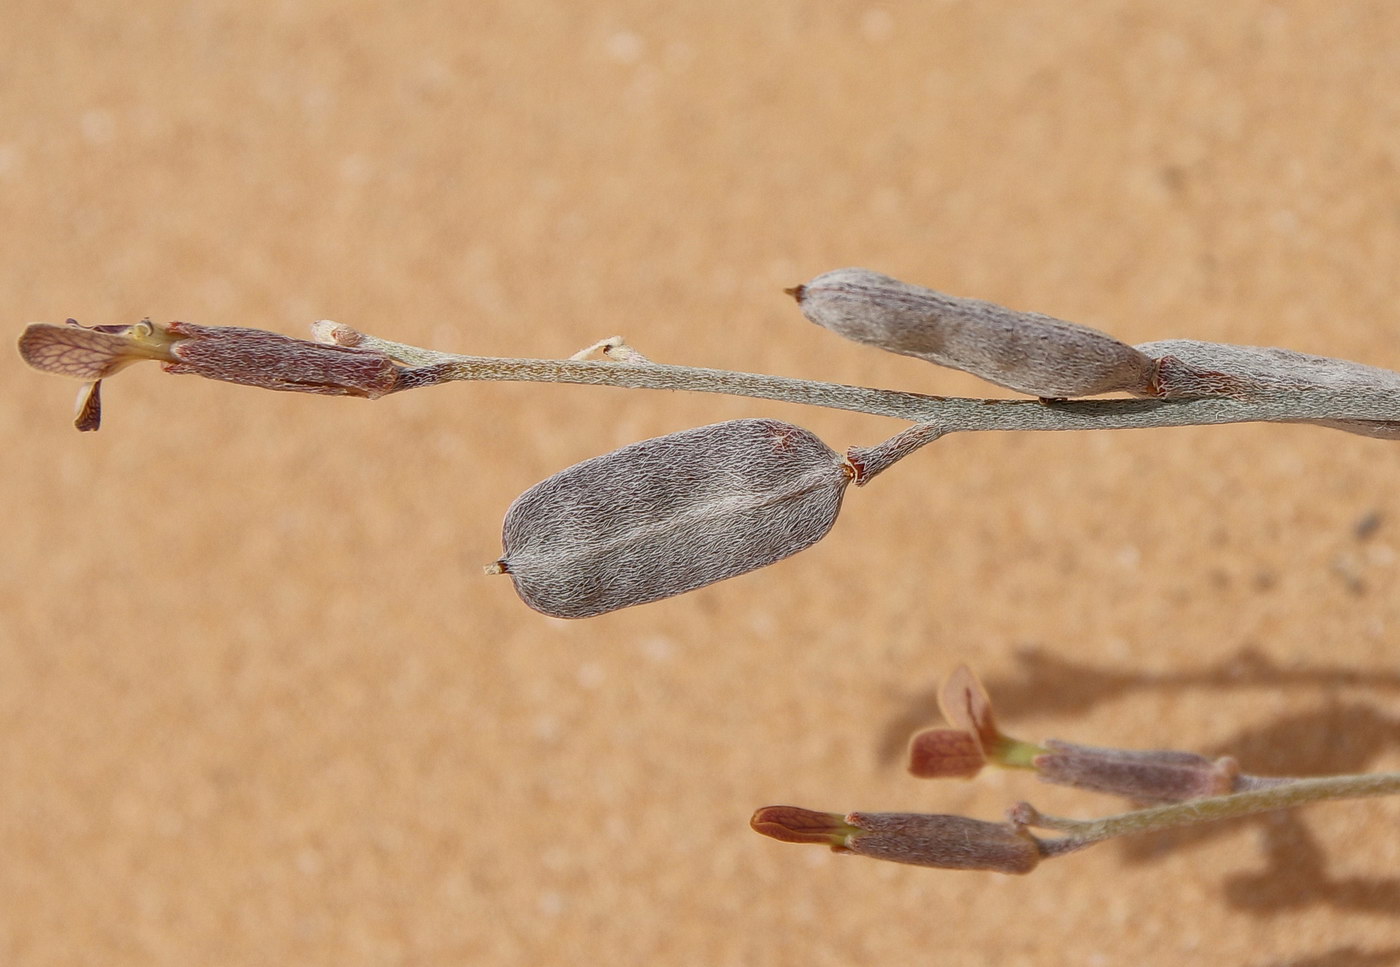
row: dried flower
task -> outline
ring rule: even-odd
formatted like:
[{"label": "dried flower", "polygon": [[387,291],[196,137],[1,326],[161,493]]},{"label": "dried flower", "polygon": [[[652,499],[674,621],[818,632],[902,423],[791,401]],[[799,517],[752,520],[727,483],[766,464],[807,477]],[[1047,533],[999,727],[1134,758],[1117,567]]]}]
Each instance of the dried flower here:
[{"label": "dried flower", "polygon": [[71,318],[63,325],[35,323],[28,326],[20,337],[19,350],[24,360],[37,369],[85,380],[77,399],[75,425],[80,431],[98,430],[101,418],[101,381],[131,364],[145,360],[174,361],[171,347],[174,341],[165,328],[156,326],[148,320],[132,325],[112,325],[84,327]]},{"label": "dried flower", "polygon": [[45,371],[87,380],[98,380],[110,376],[129,365],[144,360],[175,361],[170,349],[174,341],[165,328],[154,325],[148,319],[133,325],[112,325],[85,327],[70,318],[65,325],[31,323],[20,336],[19,347],[22,356],[31,366]]},{"label": "dried flower", "polygon": [[145,320],[134,325],[83,327],[71,318],[64,326],[38,322],[27,327],[19,341],[20,354],[33,368],[86,380],[79,396],[75,425],[81,430],[97,430],[101,418],[100,381],[137,361],[152,360],[162,362],[167,372],[186,373],[267,389],[376,398],[396,389],[400,371],[384,353],[306,341],[256,329],[200,326],[179,321],[160,326]]},{"label": "dried flower", "polygon": [[175,321],[167,328],[177,339],[170,348],[176,360],[166,366],[167,372],[195,374],[213,379],[281,391],[303,392],[321,395],[347,395],[374,399],[394,391],[400,370],[386,354],[372,350],[301,340],[261,330],[232,327],[210,327]]}]

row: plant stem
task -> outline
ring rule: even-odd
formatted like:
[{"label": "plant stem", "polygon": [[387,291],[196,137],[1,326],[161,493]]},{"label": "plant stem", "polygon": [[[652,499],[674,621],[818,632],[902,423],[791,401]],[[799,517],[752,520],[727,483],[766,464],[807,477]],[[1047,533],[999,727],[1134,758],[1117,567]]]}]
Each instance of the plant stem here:
[{"label": "plant stem", "polygon": [[1092,820],[1076,820],[1042,815],[1030,807],[1016,809],[1017,819],[1027,825],[1069,833],[1064,839],[1044,841],[1048,853],[1066,852],[1118,836],[1143,833],[1249,815],[1322,801],[1400,794],[1400,772],[1321,777],[1292,780],[1270,787],[1154,807]]},{"label": "plant stem", "polygon": [[714,393],[820,406],[937,425],[944,431],[1128,429],[1250,422],[1308,422],[1320,420],[1363,420],[1400,421],[1400,394],[1380,388],[1370,392],[1310,390],[1256,400],[1209,398],[1185,400],[1121,399],[1057,401],[952,398],[742,372],[652,363],[499,358],[447,354],[380,339],[338,326],[344,344],[382,351],[410,366],[402,375],[397,389],[404,390],[462,380],[555,382]]}]

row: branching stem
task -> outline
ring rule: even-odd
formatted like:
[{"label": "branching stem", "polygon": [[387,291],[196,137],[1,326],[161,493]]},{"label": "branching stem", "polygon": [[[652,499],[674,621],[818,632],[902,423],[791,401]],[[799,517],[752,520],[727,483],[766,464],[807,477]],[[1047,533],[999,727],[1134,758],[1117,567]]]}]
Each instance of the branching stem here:
[{"label": "branching stem", "polygon": [[379,350],[412,367],[401,376],[399,390],[470,380],[551,382],[714,393],[820,406],[937,425],[945,431],[1131,429],[1248,422],[1309,422],[1323,419],[1400,421],[1400,394],[1382,389],[1373,392],[1309,390],[1271,398],[1246,400],[1217,398],[1184,400],[1114,399],[1053,401],[952,398],[742,372],[654,363],[498,358],[447,354],[355,333],[353,345]]},{"label": "branching stem", "polygon": [[1074,850],[1111,838],[1239,817],[1323,801],[1400,794],[1400,772],[1296,779],[1264,788],[1153,807],[1092,820],[1076,820],[1043,815],[1024,803],[1013,812],[1017,820],[1027,825],[1068,833],[1063,839],[1042,841],[1048,854]]}]

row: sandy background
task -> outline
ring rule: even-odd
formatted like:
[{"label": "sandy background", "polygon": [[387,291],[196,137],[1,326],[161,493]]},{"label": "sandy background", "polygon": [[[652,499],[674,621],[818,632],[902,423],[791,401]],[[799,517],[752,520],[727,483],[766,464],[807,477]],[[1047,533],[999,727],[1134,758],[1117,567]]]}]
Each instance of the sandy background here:
[{"label": "sandy background", "polygon": [[[758,805],[945,811],[992,817],[1023,796],[1048,810],[1092,816],[1118,804],[1012,775],[938,786],[906,778],[899,759],[908,732],[936,721],[932,689],[962,659],[985,675],[1008,729],[1024,736],[1237,753],[1250,770],[1281,773],[1400,768],[1400,445],[1296,426],[950,437],[856,493],[827,541],[771,569],[668,602],[573,624],[539,617],[479,568],[498,554],[500,517],[518,492],[565,465],[630,441],[721,419],[765,415],[801,422],[838,447],[882,439],[893,421],[717,397],[519,385],[459,385],[368,402],[269,393],[138,368],[109,383],[105,429],[81,436],[69,427],[73,385],[29,370],[0,353],[5,540],[0,557],[0,964],[374,964],[1400,964],[1400,801],[1356,803],[1090,851],[1019,878],[905,868],[770,842],[747,829]],[[780,288],[849,264],[1102,327],[1133,342],[1174,336],[1281,345],[1400,368],[1400,8],[1390,3],[958,3],[628,2],[60,4],[10,0],[0,41],[0,296],[14,336],[25,321],[174,319],[302,332],[323,316],[409,342],[483,354],[558,356],[620,331],[656,359],[954,394],[985,394],[974,379],[846,343],[804,322]]]}]

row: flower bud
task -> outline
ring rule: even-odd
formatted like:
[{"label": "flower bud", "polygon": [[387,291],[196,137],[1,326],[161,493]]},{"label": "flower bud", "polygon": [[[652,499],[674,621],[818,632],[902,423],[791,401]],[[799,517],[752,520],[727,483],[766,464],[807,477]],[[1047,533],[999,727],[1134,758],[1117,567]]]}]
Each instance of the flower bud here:
[{"label": "flower bud", "polygon": [[949,723],[979,739],[982,746],[988,754],[1005,738],[997,725],[990,698],[981,682],[968,666],[960,663],[940,687],[938,701],[941,712]]},{"label": "flower bud", "polygon": [[751,826],[754,830],[772,838],[791,843],[827,845],[836,850],[844,849],[848,837],[859,832],[858,828],[848,823],[841,814],[817,811],[793,806],[769,806],[757,810],[751,819]]},{"label": "flower bud", "polygon": [[582,618],[662,599],[772,564],[815,543],[833,527],[850,475],[841,458],[809,431],[779,421],[752,419],[710,425],[640,442],[575,465],[530,488],[508,509],[503,528],[503,556],[487,571],[510,574],[522,599],[532,608],[555,617]]},{"label": "flower bud", "polygon": [[1154,396],[1154,362],[1150,357],[1102,332],[1041,314],[1016,311],[984,301],[949,296],[858,267],[831,271],[791,290],[808,319],[849,339],[973,374],[990,382],[1042,398],[1077,397],[1117,391]]},{"label": "flower bud", "polygon": [[1114,795],[1141,802],[1152,803],[1176,802],[1234,792],[1240,773],[1238,763],[1231,757],[1213,759],[1193,753],[1173,750],[1131,750],[1085,746],[1049,739],[1043,744],[1049,752],[1034,757],[1033,764],[1040,778],[1048,782]]},{"label": "flower bud", "polygon": [[845,849],[863,856],[908,864],[949,869],[980,870],[1012,874],[1030,873],[1043,857],[1038,842],[1027,830],[1008,823],[994,823],[955,815],[857,812],[846,815],[846,821],[861,831],[846,838]]},{"label": "flower bud", "polygon": [[829,845],[836,852],[848,852],[871,858],[921,866],[962,870],[979,870],[1015,874],[1030,873],[1043,857],[1038,840],[1022,827],[1007,823],[994,823],[954,815],[897,813],[851,813],[844,816],[789,806],[770,806],[756,811],[750,823],[754,830],[784,842]]},{"label": "flower bud", "polygon": [[977,736],[965,730],[936,728],[925,730],[914,735],[910,741],[908,752],[908,771],[917,778],[974,778],[987,763],[987,757]]},{"label": "flower bud", "polygon": [[987,764],[1008,768],[1031,768],[1032,759],[1046,750],[1042,747],[1006,735],[998,728],[989,696],[978,678],[965,664],[960,664],[942,685],[938,695],[939,706],[945,718],[954,728],[949,729],[937,728],[921,731],[912,737],[908,751],[908,770],[918,778],[972,778]]}]

